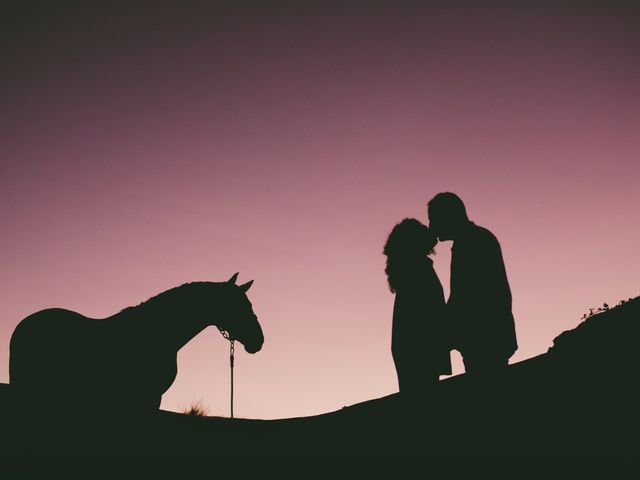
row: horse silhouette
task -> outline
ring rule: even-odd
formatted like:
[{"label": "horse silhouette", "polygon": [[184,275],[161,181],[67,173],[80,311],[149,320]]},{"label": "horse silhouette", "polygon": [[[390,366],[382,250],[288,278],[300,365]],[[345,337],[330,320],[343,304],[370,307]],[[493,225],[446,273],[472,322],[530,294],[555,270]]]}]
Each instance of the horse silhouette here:
[{"label": "horse silhouette", "polygon": [[23,401],[62,408],[86,405],[93,410],[102,407],[106,410],[135,412],[154,411],[159,408],[162,394],[172,385],[177,373],[177,351],[208,326],[216,326],[241,343],[247,352],[254,353],[261,349],[264,339],[263,332],[246,294],[253,281],[236,286],[237,273],[226,282],[198,282],[188,283],[163,292],[136,306],[126,308],[112,316],[102,319],[92,319],[70,310],[55,308],[39,311],[22,320],[13,333],[10,344],[10,383],[14,391]]}]

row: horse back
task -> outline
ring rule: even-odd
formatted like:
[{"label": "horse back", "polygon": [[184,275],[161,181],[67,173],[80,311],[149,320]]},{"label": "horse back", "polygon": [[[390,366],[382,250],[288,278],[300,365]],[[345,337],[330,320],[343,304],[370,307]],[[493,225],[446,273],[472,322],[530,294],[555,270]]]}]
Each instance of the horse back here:
[{"label": "horse back", "polygon": [[92,320],[71,310],[59,308],[51,308],[36,312],[26,317],[18,324],[11,337],[11,346],[17,348],[23,348],[25,342],[32,342],[45,343],[49,344],[54,341],[59,341],[72,337],[79,329],[83,329],[84,325]]},{"label": "horse back", "polygon": [[43,373],[57,367],[60,360],[82,345],[87,339],[87,332],[92,330],[91,325],[96,322],[75,312],[59,308],[53,308],[36,312],[23,319],[13,332],[10,343],[10,383],[19,383],[25,379],[24,375],[32,379],[39,372]]}]

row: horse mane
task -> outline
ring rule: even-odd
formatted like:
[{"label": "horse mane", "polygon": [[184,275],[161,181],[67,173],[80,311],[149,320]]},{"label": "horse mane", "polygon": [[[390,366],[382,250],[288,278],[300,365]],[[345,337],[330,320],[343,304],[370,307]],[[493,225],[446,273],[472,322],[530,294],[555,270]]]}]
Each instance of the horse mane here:
[{"label": "horse mane", "polygon": [[[166,307],[178,302],[175,301],[182,296],[186,296],[192,294],[194,290],[205,285],[211,285],[215,283],[220,284],[222,283],[203,281],[199,281],[195,282],[189,282],[166,290],[136,305],[127,307],[121,310],[119,313],[130,313],[135,310],[143,308],[154,307]],[[168,301],[170,305],[166,305]]]}]

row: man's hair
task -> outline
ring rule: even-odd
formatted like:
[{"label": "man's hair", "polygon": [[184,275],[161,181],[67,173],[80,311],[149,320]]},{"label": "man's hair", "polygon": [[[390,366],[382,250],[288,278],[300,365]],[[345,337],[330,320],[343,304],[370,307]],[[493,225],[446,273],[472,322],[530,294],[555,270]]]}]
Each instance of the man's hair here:
[{"label": "man's hair", "polygon": [[451,218],[455,218],[459,220],[468,220],[468,218],[465,206],[462,200],[456,194],[449,192],[442,192],[434,196],[428,203],[428,210],[431,211],[437,210]]}]

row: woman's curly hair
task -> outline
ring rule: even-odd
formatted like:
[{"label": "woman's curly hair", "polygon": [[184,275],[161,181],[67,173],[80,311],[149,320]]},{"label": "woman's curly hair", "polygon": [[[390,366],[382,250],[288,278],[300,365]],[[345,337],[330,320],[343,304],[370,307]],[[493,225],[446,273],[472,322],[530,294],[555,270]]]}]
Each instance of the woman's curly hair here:
[{"label": "woman's curly hair", "polygon": [[398,284],[412,277],[421,259],[434,252],[433,248],[437,242],[436,238],[427,227],[415,218],[405,218],[392,229],[384,246],[383,253],[387,258],[385,271],[391,292],[395,293]]}]

